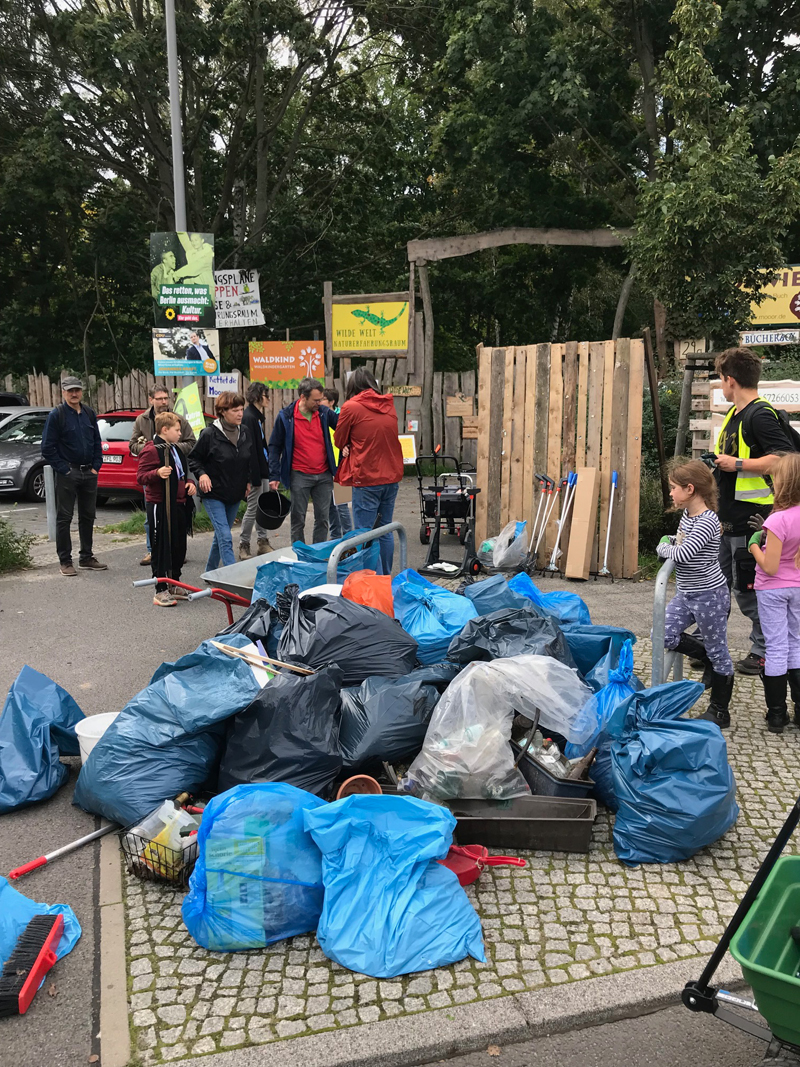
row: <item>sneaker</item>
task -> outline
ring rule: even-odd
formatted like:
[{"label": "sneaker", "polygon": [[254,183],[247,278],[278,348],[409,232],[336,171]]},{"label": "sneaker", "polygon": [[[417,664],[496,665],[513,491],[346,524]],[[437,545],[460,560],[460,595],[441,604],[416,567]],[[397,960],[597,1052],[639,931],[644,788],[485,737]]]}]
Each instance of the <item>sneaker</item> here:
[{"label": "sneaker", "polygon": [[169,592],[172,598],[176,600],[188,600],[189,594],[190,591],[178,586],[171,586]]},{"label": "sneaker", "polygon": [[261,555],[274,551],[273,547],[268,539],[260,539],[257,546],[258,554]]},{"label": "sneaker", "polygon": [[748,675],[760,675],[765,665],[765,659],[751,652],[736,664],[736,671],[741,674]]},{"label": "sneaker", "polygon": [[163,607],[174,606],[177,604],[177,600],[167,591],[163,591],[155,594],[153,601],[154,606]]},{"label": "sneaker", "polygon": [[60,571],[62,575],[67,576],[76,576],[77,572],[71,561],[67,563],[62,563],[60,566]]},{"label": "sneaker", "polygon": [[151,563],[151,553],[147,553],[140,561],[140,566],[149,566]]},{"label": "sneaker", "polygon": [[252,556],[250,545],[242,542],[239,547],[238,557],[240,561],[248,559]]},{"label": "sneaker", "polygon": [[93,556],[85,560],[80,560],[78,566],[83,569],[88,569],[100,571],[104,571],[108,569],[108,566],[96,559],[97,558]]}]

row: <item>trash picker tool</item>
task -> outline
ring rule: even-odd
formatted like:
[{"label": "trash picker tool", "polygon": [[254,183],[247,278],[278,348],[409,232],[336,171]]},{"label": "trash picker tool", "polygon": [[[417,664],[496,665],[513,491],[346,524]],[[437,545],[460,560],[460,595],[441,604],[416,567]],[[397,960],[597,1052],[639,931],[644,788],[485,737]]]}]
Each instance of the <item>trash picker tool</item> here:
[{"label": "trash picker tool", "polygon": [[539,533],[536,545],[536,552],[538,555],[538,549],[555,508],[557,504],[558,496],[568,483],[565,477],[561,482],[557,484],[553,490],[551,490],[552,495],[547,509],[542,527]]},{"label": "trash picker tool", "polygon": [[564,527],[570,511],[575,496],[577,479],[577,474],[571,471],[567,477],[567,487],[564,497],[564,502],[560,519],[558,521],[558,527],[556,540],[547,569],[551,571],[557,571],[556,561],[560,558],[561,554],[560,544]]},{"label": "trash picker tool", "polygon": [[551,480],[548,476],[534,473],[534,478],[539,484],[539,499],[537,508],[532,527],[528,551],[530,557],[539,524],[548,484]]},{"label": "trash picker tool", "polygon": [[247,661],[256,666],[262,667],[266,664],[287,669],[296,673],[304,675],[313,675],[315,671],[252,652],[211,640],[211,645],[221,651],[234,658],[239,658]]},{"label": "trash picker tool", "polygon": [[118,829],[117,825],[112,823],[107,825],[64,846],[48,854],[39,857],[10,871],[7,877],[9,881],[13,881],[26,874],[64,855],[77,849],[90,842]]},{"label": "trash picker tool", "polygon": [[603,565],[599,573],[600,576],[609,576],[610,572],[607,566],[612,522],[614,501],[617,484],[618,474],[615,469],[612,473],[611,492],[610,497],[606,539]]}]

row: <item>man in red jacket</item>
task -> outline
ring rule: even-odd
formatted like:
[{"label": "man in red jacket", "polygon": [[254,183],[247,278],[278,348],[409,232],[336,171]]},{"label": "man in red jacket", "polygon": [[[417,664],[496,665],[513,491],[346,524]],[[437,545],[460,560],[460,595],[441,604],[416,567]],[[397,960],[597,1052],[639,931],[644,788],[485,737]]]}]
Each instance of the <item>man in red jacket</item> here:
[{"label": "man in red jacket", "polygon": [[[335,444],[342,457],[337,475],[340,485],[353,485],[352,500],[354,528],[373,528],[391,522],[399,483],[403,476],[403,457],[398,435],[398,423],[392,395],[380,395],[377,380],[366,368],[360,367],[349,377],[345,402],[340,412],[335,433]],[[391,575],[393,558],[393,537],[389,533],[379,539],[382,574]]]}]

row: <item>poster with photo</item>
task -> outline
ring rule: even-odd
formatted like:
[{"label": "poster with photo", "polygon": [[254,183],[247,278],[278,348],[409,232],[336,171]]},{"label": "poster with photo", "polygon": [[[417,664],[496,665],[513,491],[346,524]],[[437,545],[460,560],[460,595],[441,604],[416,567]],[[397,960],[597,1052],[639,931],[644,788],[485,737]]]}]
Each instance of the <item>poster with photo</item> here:
[{"label": "poster with photo", "polygon": [[154,366],[154,376],[166,375],[193,376],[200,375],[212,375],[218,373],[220,356],[218,331],[214,330],[195,329],[190,327],[175,327],[171,328],[153,328],[152,335]]},{"label": "poster with photo", "polygon": [[160,232],[150,234],[150,286],[155,326],[166,327],[183,324],[211,328],[216,326],[214,262],[214,235],[209,233],[185,232]]}]

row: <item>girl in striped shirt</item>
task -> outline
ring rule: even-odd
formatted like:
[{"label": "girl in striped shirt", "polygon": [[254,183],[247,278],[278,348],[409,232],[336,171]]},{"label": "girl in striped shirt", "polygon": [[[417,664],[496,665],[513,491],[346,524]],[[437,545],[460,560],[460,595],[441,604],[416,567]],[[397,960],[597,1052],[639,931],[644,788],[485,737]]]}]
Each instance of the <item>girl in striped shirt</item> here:
[{"label": "girl in striped shirt", "polygon": [[[711,691],[708,710],[700,717],[715,722],[721,729],[730,726],[729,706],[734,682],[734,670],[727,644],[727,620],[730,609],[730,592],[719,562],[721,529],[717,514],[717,486],[711,471],[700,460],[681,461],[672,467],[669,477],[671,498],[676,509],[683,509],[677,536],[662,538],[656,552],[662,558],[675,560],[677,593],[666,609],[665,647],[706,662],[703,681]],[[692,622],[696,624],[703,643],[683,632]]]}]

